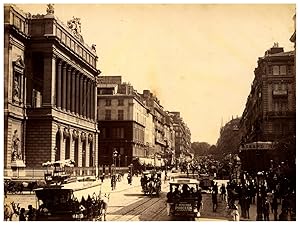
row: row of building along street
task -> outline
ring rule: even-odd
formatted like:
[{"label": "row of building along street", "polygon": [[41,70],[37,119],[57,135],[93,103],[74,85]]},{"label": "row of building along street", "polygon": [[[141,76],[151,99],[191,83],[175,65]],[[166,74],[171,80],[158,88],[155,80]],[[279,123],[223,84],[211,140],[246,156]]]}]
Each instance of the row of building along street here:
[{"label": "row of building along street", "polygon": [[[196,174],[208,176],[206,183],[199,178],[200,186],[207,189],[201,194],[201,189],[197,196],[202,204],[200,220],[211,219],[231,220],[231,212],[235,211],[241,216],[241,220],[269,220],[263,211],[266,201],[276,201],[281,212],[272,213],[274,220],[294,220],[296,216],[295,202],[296,188],[296,89],[295,50],[286,52],[278,43],[266,47],[265,53],[258,57],[253,79],[243,114],[222,125],[216,145],[210,146],[201,154],[192,147],[190,130],[180,111],[171,111],[165,108],[152,90],[137,90],[130,84],[131,80],[123,80],[121,75],[108,76],[102,75],[97,65],[98,57],[96,46],[87,44],[82,36],[80,19],[75,17],[64,23],[55,15],[53,4],[48,4],[44,15],[33,15],[24,12],[14,5],[4,5],[4,180],[29,183],[33,181],[37,185],[45,179],[53,162],[71,161],[74,166],[66,171],[74,177],[88,176],[101,179],[102,191],[111,197],[107,220],[141,220],[182,220],[167,216],[167,200],[173,192],[169,188],[173,172],[182,175]],[[161,183],[161,191],[156,197],[148,196],[144,192],[142,179],[144,170],[155,169],[165,171],[159,179]],[[23,208],[36,203],[31,192],[23,194],[15,192],[5,197],[6,205],[17,200]],[[290,40],[296,48],[296,30]],[[224,196],[220,195],[223,187]],[[247,199],[251,197],[251,204]]]}]

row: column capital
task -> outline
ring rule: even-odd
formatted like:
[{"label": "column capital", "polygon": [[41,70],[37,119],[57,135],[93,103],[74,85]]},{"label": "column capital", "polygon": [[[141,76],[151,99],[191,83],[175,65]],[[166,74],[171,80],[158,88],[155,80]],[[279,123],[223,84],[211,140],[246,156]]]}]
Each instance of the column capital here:
[{"label": "column capital", "polygon": [[57,58],[57,62],[60,67],[63,63],[63,59],[62,61],[60,58]]}]

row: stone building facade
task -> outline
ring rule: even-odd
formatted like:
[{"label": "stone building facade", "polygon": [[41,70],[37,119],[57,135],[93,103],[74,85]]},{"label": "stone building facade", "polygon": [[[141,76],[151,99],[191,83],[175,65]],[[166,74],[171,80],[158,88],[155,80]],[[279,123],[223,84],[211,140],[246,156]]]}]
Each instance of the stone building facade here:
[{"label": "stone building facade", "polygon": [[271,49],[266,51],[264,57],[260,57],[258,60],[258,65],[254,72],[255,74],[251,89],[241,120],[240,126],[243,132],[243,142],[266,141],[277,141],[283,137],[295,134],[296,124],[296,97],[295,82],[294,61],[294,51],[286,52],[276,43]]},{"label": "stone building facade", "polygon": [[[173,128],[173,119],[163,108],[159,103],[159,100],[148,90],[144,90],[142,94],[138,93],[129,83],[122,83],[121,76],[100,76],[98,80],[98,119],[100,132],[99,145],[99,165],[110,165],[116,162],[118,166],[128,166],[134,160],[138,159],[141,164],[150,164],[154,166],[172,165],[175,161],[175,132]],[[117,154],[117,159],[115,162],[113,154],[116,150]]]},{"label": "stone building facade", "polygon": [[276,42],[273,47],[265,52],[265,56],[258,58],[258,65],[254,72],[255,75],[243,114],[241,118],[239,129],[242,135],[240,151],[239,155],[242,162],[242,166],[244,170],[257,172],[258,170],[270,168],[271,160],[277,163],[287,160],[294,161],[293,157],[295,153],[296,125],[296,100],[294,60],[295,51],[284,52],[283,48],[278,46]]},{"label": "stone building facade", "polygon": [[[99,145],[99,165],[110,165],[114,162],[113,153],[117,150],[117,155],[116,166],[127,166],[135,159],[140,159],[141,162],[144,162],[148,154],[148,147],[152,145],[149,141],[151,138],[152,131],[146,128],[148,117],[152,118],[147,108],[143,103],[141,98],[131,85],[122,82],[120,76],[100,76],[98,82],[98,120],[100,132]],[[146,143],[146,133],[148,140],[148,146]]]},{"label": "stone building facade", "polygon": [[[97,56],[95,48],[85,44],[80,32],[81,28],[80,19],[74,18],[65,25],[54,14],[53,5],[49,4],[45,15],[32,15],[23,12],[13,5],[5,5],[4,10],[4,110],[4,167],[8,173],[16,161],[22,160],[26,168],[40,168],[43,162],[68,159],[74,159],[77,167],[92,167],[97,165],[97,138],[98,132],[96,120],[96,78],[100,72],[96,68]],[[19,140],[19,144],[15,147],[15,140]],[[16,147],[20,153],[16,154]]]},{"label": "stone building facade", "polygon": [[189,161],[192,159],[191,148],[191,133],[188,127],[184,122],[183,118],[180,116],[180,112],[169,112],[169,114],[173,120],[173,125],[175,133],[175,155],[177,162],[184,162]]},{"label": "stone building facade", "polygon": [[233,118],[223,126],[221,127],[220,131],[220,135],[217,141],[216,146],[217,149],[216,154],[223,156],[229,154],[237,154],[239,150],[241,139],[242,134],[240,130],[239,129],[240,118],[236,117],[238,118]]}]

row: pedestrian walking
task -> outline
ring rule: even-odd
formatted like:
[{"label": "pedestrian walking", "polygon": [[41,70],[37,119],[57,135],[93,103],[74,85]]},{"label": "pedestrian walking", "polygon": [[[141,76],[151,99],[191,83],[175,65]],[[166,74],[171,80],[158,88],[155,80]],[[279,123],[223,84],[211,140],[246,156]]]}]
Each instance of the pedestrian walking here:
[{"label": "pedestrian walking", "polygon": [[36,209],[31,206],[33,205],[28,205],[28,212],[27,213],[28,221],[35,221],[36,219]]},{"label": "pedestrian walking", "polygon": [[234,203],[233,208],[231,214],[233,222],[234,221],[240,221],[240,214],[239,216],[238,206],[235,204]]},{"label": "pedestrian walking", "polygon": [[105,174],[103,173],[100,178],[102,183],[103,183],[105,176]]},{"label": "pedestrian walking", "polygon": [[111,186],[112,190],[115,190],[116,186],[116,176],[114,175],[112,175],[111,180]]},{"label": "pedestrian walking", "polygon": [[288,211],[286,209],[282,209],[282,211],[280,215],[279,216],[279,221],[288,221]]},{"label": "pedestrian walking", "polygon": [[25,208],[21,208],[19,216],[19,221],[26,221]]},{"label": "pedestrian walking", "polygon": [[278,199],[274,196],[271,203],[271,210],[274,216],[274,221],[277,221],[278,209]]},{"label": "pedestrian walking", "polygon": [[250,218],[249,212],[250,213],[251,200],[250,196],[246,196],[245,203],[246,216],[249,220]]},{"label": "pedestrian walking", "polygon": [[270,208],[270,204],[268,200],[269,199],[265,199],[263,206],[263,211],[264,219],[265,221],[269,221],[270,220],[269,217]]},{"label": "pedestrian walking", "polygon": [[197,208],[198,210],[197,217],[200,217],[201,216],[200,212],[203,208],[202,195],[201,191],[202,191],[200,187],[196,194],[197,200]]},{"label": "pedestrian walking", "polygon": [[167,215],[170,216],[170,211],[172,204],[172,193],[170,190],[167,194]]},{"label": "pedestrian walking", "polygon": [[127,180],[128,180],[128,184],[132,185],[132,177],[131,173],[128,173]]},{"label": "pedestrian walking", "polygon": [[216,212],[217,208],[217,193],[213,191],[212,194],[212,200],[213,208],[213,212]]},{"label": "pedestrian walking", "polygon": [[221,189],[220,187],[221,190],[220,191],[221,195],[221,199],[224,200],[226,199],[226,191],[225,184],[222,184]]}]

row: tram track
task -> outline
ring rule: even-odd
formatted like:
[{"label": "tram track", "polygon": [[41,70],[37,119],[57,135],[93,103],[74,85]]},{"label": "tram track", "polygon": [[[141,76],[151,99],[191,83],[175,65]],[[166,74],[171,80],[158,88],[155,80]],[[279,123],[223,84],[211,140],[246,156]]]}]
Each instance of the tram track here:
[{"label": "tram track", "polygon": [[[113,219],[115,222],[115,220],[120,221],[128,221],[137,216],[141,215],[141,213],[145,212],[150,206],[156,203],[161,199],[159,198],[150,198],[145,196],[138,204],[134,204],[132,207],[128,206],[125,208],[124,208],[117,212],[122,214],[117,216],[116,215]],[[129,216],[130,215],[129,219],[127,216]],[[122,212],[123,211],[125,212]]]},{"label": "tram track", "polygon": [[143,204],[142,204],[143,206],[141,208],[134,212],[134,215],[124,221],[130,221],[134,218],[138,216],[138,217],[142,215],[143,215],[143,213],[149,210],[149,208],[161,200],[161,198],[155,199],[153,198],[151,199]]}]

